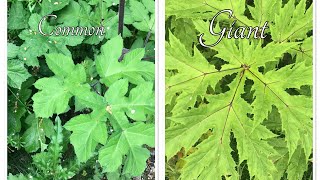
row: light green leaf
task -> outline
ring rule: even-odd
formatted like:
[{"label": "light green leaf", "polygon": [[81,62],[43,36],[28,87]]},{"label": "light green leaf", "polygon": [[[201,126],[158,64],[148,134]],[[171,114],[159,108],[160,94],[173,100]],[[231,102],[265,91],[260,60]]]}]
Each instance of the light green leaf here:
[{"label": "light green leaf", "polygon": [[119,62],[118,61],[122,53],[123,44],[122,39],[119,35],[109,41],[101,47],[101,54],[96,57],[96,63],[97,71],[102,79],[101,81],[108,86],[109,86],[113,83],[119,79],[124,78],[128,79],[130,83],[137,84],[145,81],[146,80],[154,80],[154,64],[146,61],[142,61],[137,57],[141,57],[142,53],[144,54],[144,49],[137,49],[133,52],[125,56],[123,61]]},{"label": "light green leaf", "polygon": [[218,136],[211,136],[200,144],[197,151],[185,159],[186,160],[186,164],[181,172],[181,179],[205,179],[208,177],[215,179],[220,179],[222,175],[228,174],[234,179],[238,178],[238,175],[234,168],[236,165],[232,158],[231,153],[231,149],[228,145],[228,139],[221,144]]},{"label": "light green leaf", "polygon": [[37,117],[51,117],[54,113],[59,114],[64,112],[68,109],[68,105],[69,99],[73,96],[81,96],[87,93],[90,93],[90,88],[88,84],[84,84],[86,81],[86,75],[84,67],[80,64],[74,65],[72,59],[66,56],[59,54],[50,54],[46,56],[46,60],[50,69],[57,75],[52,77],[46,78],[41,78],[34,84],[36,88],[41,90],[33,96],[34,103],[33,106],[35,113]]},{"label": "light green leaf", "polygon": [[[229,64],[236,65],[240,66],[244,64],[251,65],[249,66],[254,67],[265,66],[266,62],[276,61],[283,56],[283,54],[295,46],[299,43],[287,43],[289,42],[281,43],[272,42],[262,47],[262,40],[256,43],[247,39],[236,40],[234,39],[223,39],[220,43],[211,48],[219,52],[214,56],[229,62]],[[214,43],[218,41],[219,36],[213,36],[208,32],[209,23],[202,20],[195,20],[194,23],[195,27],[200,33],[204,33],[203,39],[206,40],[205,44],[209,45]],[[216,26],[215,29],[220,30],[220,26]]]},{"label": "light green leaf", "polygon": [[73,132],[70,138],[71,144],[74,146],[76,155],[80,162],[85,162],[92,156],[95,149],[98,144],[105,144],[107,139],[107,131],[105,121],[105,117],[100,113],[91,113],[93,114],[80,115],[73,118],[67,122],[64,126],[66,129]]},{"label": "light green leaf", "polygon": [[[146,82],[138,85],[136,88],[131,89],[130,93],[129,98],[125,97],[127,92],[128,82],[127,80],[119,80],[110,86],[108,91],[106,92],[105,97],[107,103],[110,109],[110,112],[119,124],[122,124],[120,119],[122,119],[124,112],[128,116],[134,120],[139,121],[146,121],[146,115],[154,114],[154,100],[153,87],[153,83]],[[142,90],[145,93],[141,94]]]},{"label": "light green leaf", "polygon": [[35,83],[35,87],[40,90],[39,92],[35,94],[32,98],[34,102],[33,106],[35,113],[37,117],[46,117],[46,118],[51,116],[55,113],[59,114],[65,112],[68,108],[68,104],[69,100],[72,96],[72,95],[69,91],[65,91],[66,87],[63,83],[63,81],[55,77],[52,77],[48,78],[44,78],[40,79]]},{"label": "light green leaf", "polygon": [[246,6],[248,7],[253,18],[257,26],[263,26],[263,25],[267,20],[269,25],[270,22],[273,22],[275,18],[275,15],[282,4],[281,1],[273,0],[255,0],[254,3],[254,7],[250,6]]},{"label": "light green leaf", "polygon": [[277,12],[275,16],[275,23],[270,26],[271,34],[273,40],[277,42],[282,42],[298,40],[306,38],[306,35],[308,31],[312,30],[313,26],[313,20],[312,22],[313,12],[313,4],[306,10],[306,0],[302,0],[295,6],[296,0],[290,0],[281,8],[277,6]]},{"label": "light green leaf", "polygon": [[136,21],[143,21],[148,15],[148,11],[144,5],[144,4],[136,0],[130,0],[130,9],[132,13],[131,14]]},{"label": "light green leaf", "polygon": [[11,3],[11,6],[9,10],[8,23],[8,29],[23,29],[27,27],[28,18],[30,15],[30,14],[24,7],[22,2],[18,1],[18,2]]},{"label": "light green leaf", "polygon": [[72,71],[74,67],[75,66],[71,57],[65,56],[61,54],[56,54],[56,53],[54,54],[50,54],[46,55],[46,62],[48,66],[53,72],[54,74],[58,76],[65,77],[69,75]]},{"label": "light green leaf", "polygon": [[[132,18],[133,22],[133,25],[138,29],[142,31],[149,32],[150,30],[153,34],[154,32],[154,28],[155,18],[154,13],[155,9],[154,5],[154,1],[150,0],[145,0],[141,2],[140,2],[136,0],[130,0],[129,2],[130,14]],[[151,15],[149,15],[149,12],[151,12]]]},{"label": "light green leaf", "polygon": [[[248,17],[244,15],[246,8],[246,1],[244,0],[233,1],[227,0],[212,1],[194,0],[187,3],[183,0],[167,0],[166,3],[166,15],[169,16],[174,15],[178,18],[201,19],[210,19],[218,12],[224,9],[231,9],[233,12],[233,14],[238,20],[239,25],[254,26],[256,25],[254,21],[248,19]],[[236,20],[233,18],[229,19],[227,12],[220,15],[220,19],[231,21]]]},{"label": "light green leaf", "polygon": [[28,72],[26,68],[24,67],[24,63],[20,60],[14,59],[12,60],[8,60],[7,63],[7,68],[8,73],[7,75],[8,81],[8,85],[14,88],[20,89],[21,88],[21,84],[25,81],[31,76]]},{"label": "light green leaf", "polygon": [[129,174],[131,176],[137,176],[139,175],[145,170],[146,162],[150,155],[150,153],[148,149],[140,147],[134,147],[129,150],[129,153],[127,157],[127,161],[125,162],[124,171],[125,174]]},{"label": "light green leaf", "polygon": [[28,180],[30,179],[22,174],[22,173],[14,175],[10,173],[9,172],[8,180]]},{"label": "light green leaf", "polygon": [[194,48],[194,54],[192,57],[190,54],[176,37],[170,34],[170,44],[166,44],[166,60],[167,58],[166,68],[169,70],[178,70],[179,73],[166,79],[166,99],[167,103],[171,101],[173,97],[183,89],[183,91],[177,99],[177,104],[173,110],[178,112],[182,109],[184,109],[194,104],[198,95],[203,96],[206,94],[206,89],[202,88],[211,85],[213,88],[221,78],[230,73],[239,72],[240,68],[236,65],[234,65],[229,68],[223,69],[224,71],[220,72],[214,68],[214,66],[209,64],[204,57],[197,48]]},{"label": "light green leaf", "polygon": [[89,5],[83,1],[79,1],[79,3],[75,1],[71,1],[68,6],[65,6],[67,7],[62,9],[64,10],[59,11],[58,17],[57,21],[64,24],[64,26],[76,27],[77,26],[87,27],[94,26],[96,25],[92,19],[91,21],[90,15],[91,9],[90,5]]},{"label": "light green leaf", "polygon": [[[68,56],[72,56],[69,50],[66,46],[75,46],[79,44],[83,41],[84,37],[80,36],[70,36],[72,35],[66,36],[44,36],[40,34],[38,28],[38,24],[42,17],[38,14],[32,14],[29,19],[29,23],[30,29],[26,29],[22,31],[19,35],[20,38],[25,41],[20,47],[20,51],[19,58],[23,60],[29,66],[40,66],[37,58],[48,53],[61,53]],[[48,33],[52,32],[54,27],[49,25],[48,23],[44,23],[43,28],[44,33]],[[41,46],[38,45],[41,44]]]},{"label": "light green leaf", "polygon": [[70,0],[44,0],[42,1],[41,2],[41,14],[44,15],[50,14],[54,11],[60,10],[65,7],[65,6],[69,4]]},{"label": "light green leaf", "polygon": [[[301,139],[307,158],[310,155],[312,147],[312,138],[312,126],[310,128],[312,115],[312,100],[310,97],[302,96],[290,96],[285,90],[288,88],[298,88],[303,85],[312,85],[312,70],[309,66],[307,68],[303,62],[293,65],[288,65],[277,71],[270,71],[263,76],[259,72],[252,70],[253,75],[252,78],[258,78],[264,83],[257,83],[252,87],[257,91],[256,98],[253,104],[256,124],[258,124],[262,122],[264,118],[267,118],[267,113],[271,111],[272,104],[274,105],[279,109],[282,125],[282,130],[286,132],[286,137],[285,137],[289,151],[289,158],[291,158],[298,145],[299,139]],[[308,139],[303,137],[308,136]],[[283,77],[280,80],[279,77]]]},{"label": "light green leaf", "polygon": [[304,172],[307,170],[308,166],[305,162],[305,155],[301,147],[298,147],[292,157],[292,159],[288,164],[288,172],[287,170],[288,175],[288,179],[303,179],[304,175]]},{"label": "light green leaf", "polygon": [[[136,176],[140,174],[145,170],[146,160],[149,156],[148,151],[144,148],[140,147],[145,144],[153,148],[155,142],[154,141],[154,125],[150,124],[139,123],[135,123],[128,126],[123,129],[119,132],[110,137],[105,147],[99,151],[99,161],[101,165],[105,168],[107,172],[113,172],[117,170],[122,163],[122,159],[124,155],[128,155],[127,160],[125,167],[125,173],[129,174],[133,176]],[[142,159],[137,159],[139,157]]]},{"label": "light green leaf", "polygon": [[19,47],[12,43],[7,43],[7,55],[8,59],[11,59],[17,57],[19,52]]},{"label": "light green leaf", "polygon": [[149,12],[154,13],[155,11],[155,1],[153,0],[142,0],[143,4],[147,9]]}]

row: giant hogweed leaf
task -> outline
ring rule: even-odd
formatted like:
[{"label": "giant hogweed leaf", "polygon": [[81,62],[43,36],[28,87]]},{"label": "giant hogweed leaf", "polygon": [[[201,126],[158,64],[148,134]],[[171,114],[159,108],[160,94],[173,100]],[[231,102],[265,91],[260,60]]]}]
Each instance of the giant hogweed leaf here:
[{"label": "giant hogweed leaf", "polygon": [[177,113],[167,118],[179,124],[174,126],[169,127],[166,131],[166,156],[169,158],[173,157],[179,150],[183,147],[188,151],[200,137],[203,133],[214,127],[214,121],[215,123],[214,117],[217,117],[217,119],[223,119],[227,116],[224,116],[225,112],[222,112],[223,104],[227,105],[227,101],[224,102],[224,96],[220,95],[216,95],[215,103],[209,106],[204,106],[200,108],[191,110],[190,112],[183,112],[179,114]]},{"label": "giant hogweed leaf", "polygon": [[[246,7],[245,0],[233,1],[228,0],[224,0],[218,1],[219,0],[211,1],[197,0],[191,1],[187,3],[182,0],[167,0],[166,3],[166,15],[169,16],[174,15],[178,18],[201,19],[210,19],[218,12],[224,9],[231,9],[235,18],[230,19],[232,20],[239,19],[238,23],[242,25],[255,26],[255,22],[247,18],[244,14]],[[224,13],[219,17],[225,20],[225,19],[229,19],[229,14]]]},{"label": "giant hogweed leaf", "polygon": [[270,26],[272,39],[276,42],[281,42],[290,40],[291,41],[298,39],[302,39],[306,38],[306,33],[311,30],[312,30],[313,24],[313,19],[312,21],[313,13],[313,3],[307,10],[306,7],[306,0],[301,0],[296,6],[295,4],[296,0],[289,0],[282,8],[278,7],[276,12],[275,19],[275,23]]},{"label": "giant hogweed leaf", "polygon": [[281,1],[273,0],[254,0],[254,7],[247,5],[249,6],[247,6],[250,11],[251,15],[254,19],[254,23],[255,22],[257,26],[261,26],[267,21],[269,25],[271,21],[272,22],[273,22],[275,18],[275,13],[278,12],[278,11],[282,4]]},{"label": "giant hogweed leaf", "polygon": [[187,158],[186,159],[186,164],[181,173],[181,179],[220,179],[224,175],[230,175],[230,178],[236,179],[239,176],[235,170],[236,165],[231,155],[231,149],[229,145],[229,140],[225,139],[221,145],[219,135],[213,135],[204,141],[198,146],[196,152]]},{"label": "giant hogweed leaf", "polygon": [[82,115],[77,116],[68,121],[64,126],[68,130],[73,132],[70,137],[71,144],[74,146],[76,155],[80,162],[85,162],[92,156],[95,149],[98,143],[105,144],[107,139],[107,130],[105,122],[106,118],[104,117],[104,113],[100,112],[95,112],[90,114]]},{"label": "giant hogweed leaf", "polygon": [[308,37],[300,44],[295,47],[294,46],[290,52],[292,55],[296,56],[297,61],[300,62],[305,62],[307,66],[311,66],[313,61],[313,39],[312,37]]},{"label": "giant hogweed leaf", "polygon": [[286,147],[286,142],[281,138],[274,138],[269,141],[270,144],[276,148],[279,153],[279,154],[273,157],[273,163],[274,161],[278,171],[278,172],[274,174],[273,175],[274,179],[281,179],[281,178],[285,172],[286,171],[288,175],[287,178],[290,179],[303,179],[304,174],[308,167],[308,164],[305,163],[305,155],[303,150],[300,145],[298,147],[294,153],[290,161],[289,160],[289,153],[287,148]]},{"label": "giant hogweed leaf", "polygon": [[277,152],[277,154],[273,155],[271,155],[271,158],[275,165],[277,170],[272,176],[273,176],[273,179],[281,179],[281,178],[286,170],[287,169],[289,156],[288,155],[288,150],[286,146],[286,142],[285,142],[284,138],[282,138],[276,137],[278,138],[273,138],[268,141],[269,144],[274,147],[274,148]]},{"label": "giant hogweed leaf", "polygon": [[[254,113],[257,118],[256,121],[257,124],[261,123],[267,116],[268,111],[271,111],[273,93],[270,88],[272,86],[278,89],[276,91],[283,91],[289,88],[299,88],[303,85],[311,85],[312,83],[310,77],[312,77],[312,68],[306,67],[302,62],[294,66],[290,65],[286,66],[277,71],[273,70],[265,74],[265,79],[259,72],[252,70],[252,72],[264,83],[257,83],[253,85],[254,90],[259,88],[264,90],[262,91],[256,91],[256,100],[252,105],[256,107]],[[299,98],[298,96],[292,98]],[[285,93],[284,96],[288,96]],[[278,78],[284,76],[280,79]],[[302,98],[304,97],[299,97]]]},{"label": "giant hogweed leaf", "polygon": [[[206,91],[205,87],[211,85],[213,88],[221,78],[228,74],[232,74],[232,72],[237,72],[244,63],[252,66],[250,67],[255,67],[264,66],[267,61],[277,61],[283,54],[285,52],[292,47],[296,45],[296,43],[287,43],[277,44],[271,43],[262,48],[260,43],[256,44],[245,40],[239,42],[237,47],[235,40],[230,39],[220,42],[219,46],[215,46],[214,49],[218,51],[217,57],[223,59],[229,63],[223,66],[221,70],[216,70],[214,66],[209,64],[200,52],[195,48],[193,57],[189,55],[189,53],[177,38],[170,33],[170,45],[166,44],[166,55],[167,61],[166,66],[168,70],[178,70],[179,73],[176,74],[167,78],[166,89],[166,101],[170,102],[173,96],[180,92],[184,89],[177,99],[177,104],[174,109],[184,108],[194,104],[198,95],[204,95]],[[203,30],[205,22],[201,21],[196,21],[195,26],[199,31]]]},{"label": "giant hogweed leaf", "polygon": [[175,108],[179,109],[187,107],[194,104],[198,95],[205,95],[206,91],[207,90],[202,87],[206,87],[210,85],[214,87],[221,78],[230,73],[235,72],[240,69],[240,65],[236,65],[227,69],[223,69],[220,71],[216,70],[214,66],[209,64],[196,47],[194,50],[194,56],[191,56],[184,46],[176,37],[170,34],[170,44],[166,44],[166,68],[169,70],[178,70],[178,73],[166,79],[166,101],[170,102],[173,97],[177,93],[182,92],[177,99],[177,104]]},{"label": "giant hogweed leaf", "polygon": [[[212,76],[209,82],[214,82],[211,86],[215,87],[218,81],[226,75],[230,75],[236,73],[236,77],[229,86],[229,91],[216,95],[208,95],[207,90],[207,83],[198,87],[193,84],[187,85],[191,79],[200,76],[202,71],[208,69],[208,61],[195,48],[194,55],[195,59],[189,58],[188,53],[178,40],[169,33],[169,43],[166,44],[167,48],[166,57],[167,57],[166,68],[169,73],[166,78],[167,104],[172,103],[171,99],[175,98],[173,109],[166,118],[172,122],[166,131],[166,155],[169,160],[183,147],[188,152],[194,145],[197,150],[185,159],[186,163],[181,171],[181,179],[203,179],[224,176],[238,178],[230,168],[226,169],[225,164],[232,160],[230,154],[220,158],[215,156],[216,161],[207,161],[207,156],[213,156],[213,152],[218,155],[221,147],[224,151],[229,148],[222,145],[225,140],[230,138],[230,133],[233,133],[236,139],[239,156],[239,163],[246,161],[250,176],[259,179],[271,179],[280,167],[271,160],[280,154],[266,141],[276,136],[268,129],[262,125],[262,121],[267,118],[273,107],[278,109],[283,132],[285,137],[286,149],[288,153],[288,162],[298,161],[298,157],[293,155],[299,145],[303,148],[305,164],[311,154],[312,146],[312,98],[302,95],[291,96],[286,90],[290,88],[299,88],[306,85],[312,85],[312,67],[306,65],[305,60],[299,59],[296,63],[277,69],[272,69],[263,74],[257,69],[264,66],[266,62],[277,62],[281,56],[299,43],[276,43],[272,42],[264,46],[259,42],[248,40],[226,40],[221,42],[213,48],[217,52],[216,56],[227,62],[219,71],[212,67],[216,72]],[[198,88],[203,92],[195,94],[205,98],[205,102],[195,107],[196,100],[189,104],[185,101],[177,100],[185,94],[189,92],[187,87]],[[253,80],[254,101],[250,106],[241,96],[244,92],[244,83],[245,79]],[[199,141],[200,137],[211,128],[213,133],[211,141]],[[180,86],[171,93],[170,83],[175,77],[179,78]],[[202,20],[195,20],[194,23],[199,32],[205,32],[203,27],[207,27]],[[230,68],[236,68],[219,77],[219,75]],[[218,161],[225,162],[223,166],[219,166]],[[214,174],[211,170],[215,168],[219,169]],[[179,65],[179,61],[184,63],[185,67]],[[247,116],[252,113],[253,119]],[[206,37],[209,41],[211,37]],[[218,143],[206,145],[214,142]],[[176,42],[175,46],[171,46]]]},{"label": "giant hogweed leaf", "polygon": [[144,61],[140,61],[144,55],[144,49],[136,49],[132,51],[125,55],[123,61],[119,62],[118,60],[122,54],[123,42],[122,38],[118,35],[110,40],[105,44],[101,48],[101,54],[96,57],[96,63],[97,71],[102,79],[101,81],[108,86],[116,81],[121,78],[125,78],[129,80],[130,83],[137,84],[145,81],[146,80],[154,80],[154,64],[150,62]]},{"label": "giant hogweed leaf", "polygon": [[[282,43],[278,43],[272,42],[263,47],[261,41],[257,42],[251,41],[244,39],[238,41],[234,39],[222,39],[218,46],[211,47],[219,53],[215,56],[222,59],[230,64],[232,64],[240,66],[244,64],[251,65],[249,66],[254,67],[265,66],[266,62],[276,61],[283,56],[283,54],[292,48],[298,45],[298,43],[288,42]],[[206,44],[212,44],[218,41],[219,36],[212,36],[208,31],[208,26],[209,26],[208,22],[204,22],[203,20],[194,20],[193,22],[196,28],[200,33],[204,33],[203,39],[206,40]],[[220,31],[220,26],[216,25],[215,29],[217,32]]]},{"label": "giant hogweed leaf", "polygon": [[[182,170],[182,178],[186,178],[190,176],[194,179],[200,175],[200,179],[204,179],[207,177],[220,177],[224,175],[232,175],[235,179],[237,175],[233,170],[235,166],[230,153],[229,140],[230,133],[233,132],[237,140],[237,146],[239,153],[239,162],[246,160],[248,164],[250,175],[263,179],[266,175],[265,170],[270,174],[266,176],[270,176],[276,169],[269,157],[272,154],[276,154],[276,151],[265,140],[276,136],[263,126],[259,126],[258,128],[254,128],[253,123],[246,115],[251,109],[250,105],[239,96],[243,91],[244,82],[243,77],[246,72],[240,74],[236,78],[230,85],[231,90],[226,93],[207,97],[210,105],[204,105],[191,111],[187,111],[179,115],[171,117],[176,122],[182,122],[167,130],[166,146],[167,148],[166,153],[169,158],[183,147],[187,150],[199,139],[201,135],[210,129],[213,129],[213,137],[208,139],[212,140],[201,143],[198,150],[186,159],[187,163]],[[206,158],[211,156],[216,155],[216,162]],[[187,133],[192,131],[193,136],[187,135]],[[177,129],[184,129],[181,133]],[[212,168],[216,168],[216,170],[212,172]],[[197,169],[192,172],[191,169]],[[201,163],[195,163],[201,161]]]},{"label": "giant hogweed leaf", "polygon": [[259,125],[254,127],[254,123],[247,117],[247,112],[253,111],[251,107],[243,99],[239,97],[240,98],[235,98],[234,103],[241,107],[237,108],[233,108],[233,113],[230,114],[230,118],[233,122],[232,126],[232,130],[234,134],[237,141],[237,145],[239,156],[239,164],[245,160],[247,161],[249,171],[251,176],[254,176],[259,179],[271,179],[271,176],[277,171],[275,166],[270,157],[277,154],[275,150],[266,140],[277,136],[264,126]]},{"label": "giant hogweed leaf", "polygon": [[179,39],[185,46],[188,51],[192,52],[192,44],[197,41],[197,33],[193,23],[192,20],[183,18],[179,18],[181,19],[172,19],[171,24],[171,28],[174,29],[173,33],[175,37]]},{"label": "giant hogweed leaf", "polygon": [[304,173],[307,169],[309,164],[305,163],[305,155],[301,147],[298,147],[294,153],[291,161],[289,162],[288,169],[287,174],[288,172],[288,179],[303,179]]},{"label": "giant hogweed leaf", "polygon": [[[288,65],[277,71],[270,71],[263,76],[259,72],[252,70],[251,76],[261,81],[254,84],[253,88],[256,89],[256,98],[253,104],[256,124],[258,124],[262,122],[264,118],[267,118],[267,113],[271,111],[272,105],[275,105],[279,110],[282,122],[282,128],[286,133],[286,139],[289,151],[289,156],[291,157],[298,145],[299,140],[305,152],[306,158],[307,159],[311,153],[312,145],[312,122],[311,120],[312,116],[312,98],[300,95],[301,96],[290,96],[285,90],[288,88],[298,88],[303,85],[312,85],[312,69],[305,66],[304,62],[293,65]],[[283,77],[280,80],[279,77]]]},{"label": "giant hogweed leaf", "polygon": [[46,61],[49,67],[56,75],[56,76],[45,78],[40,79],[34,84],[36,88],[40,90],[39,92],[35,94],[32,98],[34,101],[33,107],[37,117],[42,117],[46,118],[51,116],[55,113],[59,114],[66,111],[68,108],[68,103],[70,98],[74,95],[81,93],[90,92],[89,88],[91,88],[86,84],[82,84],[86,82],[86,76],[85,71],[83,66],[79,64],[74,65],[73,60],[69,57],[59,54],[50,54],[46,56]]},{"label": "giant hogweed leaf", "polygon": [[[19,35],[20,38],[25,41],[20,47],[20,51],[19,58],[23,60],[29,66],[40,66],[37,58],[48,53],[61,53],[65,55],[71,56],[70,52],[66,46],[74,46],[80,44],[84,38],[81,36],[70,36],[72,35],[66,36],[44,36],[40,34],[38,29],[38,25],[42,17],[38,14],[32,14],[30,18],[28,23],[30,29],[26,29],[22,31]],[[49,33],[53,30],[54,26],[50,26],[45,21],[43,24],[43,30],[45,33]],[[38,45],[41,44],[41,46]]]},{"label": "giant hogweed leaf", "polygon": [[124,173],[132,176],[136,176],[140,174],[144,171],[146,163],[147,158],[149,157],[149,153],[146,148],[143,148],[142,145],[147,145],[153,147],[155,142],[154,141],[154,124],[146,124],[139,122],[140,123],[127,124],[123,129],[119,131],[114,133],[110,138],[104,148],[99,151],[99,161],[101,165],[105,168],[107,172],[114,172],[121,166],[124,155],[127,155],[125,164],[124,169]]}]

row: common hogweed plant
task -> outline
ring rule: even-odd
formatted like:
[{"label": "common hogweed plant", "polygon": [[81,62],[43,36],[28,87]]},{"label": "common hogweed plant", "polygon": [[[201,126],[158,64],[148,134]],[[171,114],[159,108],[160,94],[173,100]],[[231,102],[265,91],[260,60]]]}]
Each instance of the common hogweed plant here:
[{"label": "common hogweed plant", "polygon": [[[313,122],[312,95],[312,1],[302,0],[298,1],[294,0],[283,1],[269,0],[236,1],[222,0],[213,0],[209,1],[197,0],[186,3],[182,0],[167,0],[166,5],[166,174],[168,179],[291,179],[312,179],[312,126]],[[214,25],[214,31],[219,32],[224,27],[230,27],[233,21],[237,20],[236,26],[261,26],[265,21],[269,22],[266,39],[224,39],[217,45],[211,48],[203,48],[197,40],[200,34],[204,33],[203,38],[206,44],[212,44],[219,39],[208,32],[210,21],[214,15],[223,9],[231,9],[234,13],[231,18],[226,14],[221,14],[218,21]]]},{"label": "common hogweed plant", "polygon": [[[127,0],[124,7],[124,24],[119,23],[119,1],[81,0],[65,0],[15,1],[8,1],[8,154],[8,179],[87,179],[130,179],[137,176],[144,176],[146,167],[153,158],[151,154],[155,145],[154,138],[154,53],[154,0]],[[43,22],[42,27],[46,32],[50,32],[59,26],[69,27],[84,26],[103,26],[106,33],[102,36],[44,36],[39,32],[38,25],[42,18],[49,14],[57,15],[56,19],[48,18]],[[123,26],[123,32],[118,36],[118,26]]]}]

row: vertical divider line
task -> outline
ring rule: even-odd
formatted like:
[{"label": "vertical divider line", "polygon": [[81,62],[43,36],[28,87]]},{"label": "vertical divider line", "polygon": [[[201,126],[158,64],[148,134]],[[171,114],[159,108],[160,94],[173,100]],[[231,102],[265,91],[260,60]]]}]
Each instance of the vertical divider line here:
[{"label": "vertical divider line", "polygon": [[158,117],[157,130],[157,146],[158,154],[156,168],[156,180],[161,180],[165,179],[165,0],[155,0],[157,5],[156,8],[156,24],[155,28],[156,36],[156,53],[157,61],[156,65],[157,73],[156,72],[157,84],[156,88],[157,90],[157,109],[156,109]]},{"label": "vertical divider line", "polygon": [[313,1],[314,5],[313,6],[313,56],[313,118],[314,116],[313,123],[313,158],[314,162],[313,167],[313,173],[314,171],[313,178],[315,180],[319,180],[320,160],[320,143],[319,139],[320,135],[319,126],[319,111],[316,110],[318,110],[320,106],[319,99],[320,89],[318,81],[319,81],[320,77],[320,73],[317,71],[320,67],[320,65],[318,61],[317,61],[319,57],[319,51],[316,49],[319,49],[320,40],[319,36],[320,32],[320,22],[319,18],[320,12],[319,10],[320,4],[318,1]]}]

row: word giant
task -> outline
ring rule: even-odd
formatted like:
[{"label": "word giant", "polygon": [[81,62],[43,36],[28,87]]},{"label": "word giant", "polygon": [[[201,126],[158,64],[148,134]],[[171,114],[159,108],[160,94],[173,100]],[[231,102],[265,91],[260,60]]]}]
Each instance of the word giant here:
[{"label": "word giant", "polygon": [[38,25],[38,29],[40,33],[44,36],[53,36],[51,35],[60,36],[69,36],[67,35],[76,36],[83,36],[81,35],[87,36],[91,36],[95,35],[98,36],[102,36],[105,34],[105,30],[103,26],[97,27],[79,27],[81,26],[73,27],[59,27],[61,26],[56,27],[53,31],[48,34],[47,35],[44,31],[43,33],[42,25],[43,21],[47,19],[48,17],[52,17],[57,20],[57,16],[52,14],[50,14],[45,16],[40,20],[40,21]]},{"label": "word giant", "polygon": [[[257,27],[259,26],[252,28],[254,27],[245,27],[241,26],[234,30],[234,32],[233,33],[234,26],[237,21],[238,20],[234,20],[230,28],[226,37],[229,39],[233,38],[232,35],[233,34],[235,39],[239,39],[238,38],[242,39],[246,38],[249,39],[254,30],[254,39],[262,38],[262,39],[266,38],[266,35],[264,35],[265,30],[268,29],[268,22],[267,20],[261,28]],[[221,14],[225,12],[229,13],[229,18],[231,18],[234,11],[227,9],[219,11],[213,18],[212,18],[209,29],[211,35],[212,34],[214,36],[220,36],[218,40],[214,44],[208,45],[204,44],[203,38],[204,34],[204,33],[201,34],[199,38],[199,43],[204,47],[212,47],[217,45],[222,39],[226,34],[227,28],[225,27],[219,32],[218,33],[214,32],[214,23],[217,17]],[[247,29],[248,31],[247,35],[245,35],[245,32]],[[258,34],[260,33],[260,37],[257,36],[259,36]],[[261,29],[261,32],[258,30]]]}]

